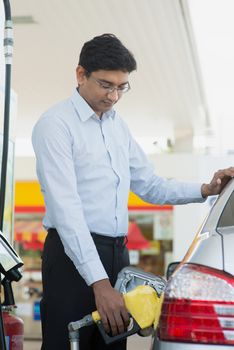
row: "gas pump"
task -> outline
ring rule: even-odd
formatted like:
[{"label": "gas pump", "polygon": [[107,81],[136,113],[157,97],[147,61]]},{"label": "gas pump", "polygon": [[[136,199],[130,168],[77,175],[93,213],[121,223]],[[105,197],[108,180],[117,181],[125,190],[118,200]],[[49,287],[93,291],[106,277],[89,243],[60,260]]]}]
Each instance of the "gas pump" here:
[{"label": "gas pump", "polygon": [[[8,242],[4,237],[1,232],[3,229],[5,201],[7,168],[9,139],[10,102],[11,82],[11,70],[13,46],[13,27],[11,17],[11,10],[9,0],[3,0],[5,16],[5,25],[4,48],[6,66],[5,75],[5,91],[4,114],[3,139],[1,169],[0,198],[0,272],[1,276],[0,281],[0,287],[3,286],[4,292],[4,303],[0,298],[0,350],[9,350],[13,348],[19,350],[23,350],[23,326],[22,321],[11,314],[11,311],[15,306],[14,298],[11,283],[14,281],[18,281],[22,276],[19,269],[23,264],[23,262]],[[8,345],[5,340],[6,340],[5,336],[7,336]]]}]

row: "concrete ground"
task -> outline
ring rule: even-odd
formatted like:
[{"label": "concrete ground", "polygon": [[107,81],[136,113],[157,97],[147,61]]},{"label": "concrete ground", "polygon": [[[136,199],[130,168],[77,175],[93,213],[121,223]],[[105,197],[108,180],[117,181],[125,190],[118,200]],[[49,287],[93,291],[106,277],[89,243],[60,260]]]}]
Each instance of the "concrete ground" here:
[{"label": "concrete ground", "polygon": [[[134,336],[129,337],[128,342],[128,350],[150,350],[151,338],[149,337],[144,338],[137,335],[132,335]],[[24,350],[40,350],[40,346],[41,342],[39,341],[32,341],[26,340],[24,344]]]}]

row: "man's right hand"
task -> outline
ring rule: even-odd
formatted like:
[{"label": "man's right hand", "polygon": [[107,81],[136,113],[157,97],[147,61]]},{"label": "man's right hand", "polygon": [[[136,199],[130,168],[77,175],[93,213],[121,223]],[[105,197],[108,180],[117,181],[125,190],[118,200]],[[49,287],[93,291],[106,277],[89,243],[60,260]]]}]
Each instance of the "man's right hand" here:
[{"label": "man's right hand", "polygon": [[108,279],[103,279],[92,284],[93,289],[95,297],[96,306],[101,318],[104,328],[107,333],[111,332],[113,336],[121,333],[125,331],[129,323],[129,316],[127,310],[125,306],[124,301],[122,294],[115,290],[111,285]]}]

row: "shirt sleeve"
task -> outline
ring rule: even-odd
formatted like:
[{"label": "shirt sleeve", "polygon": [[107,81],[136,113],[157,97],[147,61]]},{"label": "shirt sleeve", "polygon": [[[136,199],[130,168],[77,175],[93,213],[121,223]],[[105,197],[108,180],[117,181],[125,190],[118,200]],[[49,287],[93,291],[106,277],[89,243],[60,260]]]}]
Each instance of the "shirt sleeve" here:
[{"label": "shirt sleeve", "polygon": [[168,179],[158,176],[155,174],[153,165],[149,162],[144,152],[134,139],[130,135],[130,158],[129,160],[130,164],[131,182],[130,187],[132,191],[145,201],[154,204],[183,204],[201,202],[207,200],[203,198],[201,192],[201,184],[199,183],[180,182],[174,179]]},{"label": "shirt sleeve", "polygon": [[37,172],[49,217],[51,222],[58,232],[64,247],[65,252],[73,262],[79,273],[85,280],[89,286],[96,281],[103,279],[108,278],[105,270],[102,264],[86,223],[82,207],[82,203],[77,188],[77,183],[72,152],[72,137],[64,121],[57,118],[44,117],[40,119],[34,128],[32,136],[32,140],[37,162]]}]

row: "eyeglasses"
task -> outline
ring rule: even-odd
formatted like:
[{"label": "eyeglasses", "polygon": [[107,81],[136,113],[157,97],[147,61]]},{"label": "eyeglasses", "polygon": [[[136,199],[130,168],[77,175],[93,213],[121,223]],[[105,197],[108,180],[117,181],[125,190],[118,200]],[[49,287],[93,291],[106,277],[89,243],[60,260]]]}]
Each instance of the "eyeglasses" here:
[{"label": "eyeglasses", "polygon": [[124,84],[117,87],[109,83],[95,78],[90,75],[89,74],[89,78],[90,78],[97,83],[100,87],[106,91],[107,94],[112,93],[116,90],[118,94],[120,94],[128,92],[130,90],[130,86],[129,82],[125,83]]}]

